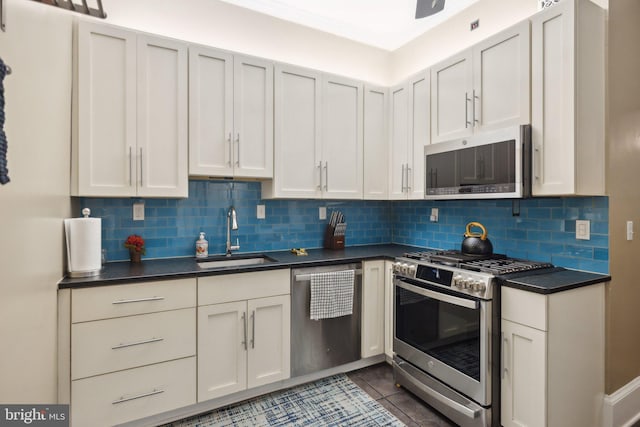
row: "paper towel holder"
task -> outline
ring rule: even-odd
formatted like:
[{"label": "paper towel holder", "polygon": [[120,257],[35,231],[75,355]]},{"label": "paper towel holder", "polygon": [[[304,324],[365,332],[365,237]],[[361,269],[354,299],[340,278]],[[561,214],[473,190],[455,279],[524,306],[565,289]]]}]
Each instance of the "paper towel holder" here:
[{"label": "paper towel holder", "polygon": [[[67,219],[64,220],[65,230],[65,237],[67,249],[68,276],[72,278],[85,278],[99,275],[103,271],[102,260],[102,254],[100,232],[101,234],[101,220],[98,218],[89,218],[91,211],[87,207],[82,210],[83,218]],[[87,253],[80,253],[81,262],[81,266],[74,265],[79,253],[71,249],[73,245],[76,249],[79,242],[77,236],[72,231],[73,227],[71,222],[82,221],[83,223],[88,220],[94,222],[92,233],[97,233],[97,243],[95,250],[91,249],[89,260],[83,258]],[[95,227],[97,224],[97,230]]]}]

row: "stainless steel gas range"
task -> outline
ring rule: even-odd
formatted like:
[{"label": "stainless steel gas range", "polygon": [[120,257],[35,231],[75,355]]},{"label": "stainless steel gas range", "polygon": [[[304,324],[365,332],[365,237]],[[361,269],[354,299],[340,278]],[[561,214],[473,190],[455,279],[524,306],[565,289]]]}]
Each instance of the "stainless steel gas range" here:
[{"label": "stainless steel gas range", "polygon": [[460,426],[500,426],[499,420],[500,306],[499,279],[534,270],[554,268],[551,264],[509,258],[503,255],[473,256],[463,254],[458,251],[427,251],[405,254],[393,263],[394,282],[394,374],[396,382],[411,391]]}]

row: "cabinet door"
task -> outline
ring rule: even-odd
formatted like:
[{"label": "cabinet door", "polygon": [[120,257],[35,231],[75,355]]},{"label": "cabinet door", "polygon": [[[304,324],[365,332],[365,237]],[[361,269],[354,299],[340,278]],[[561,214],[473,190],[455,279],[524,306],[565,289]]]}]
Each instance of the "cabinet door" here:
[{"label": "cabinet door", "polygon": [[247,304],[249,316],[248,359],[248,389],[289,378],[290,374],[290,295],[272,297],[249,300]]},{"label": "cabinet door", "polygon": [[198,307],[198,339],[197,343],[198,367],[198,402],[204,401],[247,389],[247,347],[248,327],[247,306],[246,301],[241,301],[222,304],[218,304]]},{"label": "cabinet door", "polygon": [[392,261],[385,261],[385,297],[384,317],[385,325],[384,348],[385,354],[389,360],[393,358],[393,348],[394,326],[394,304],[393,281]]},{"label": "cabinet door", "polygon": [[353,199],[362,198],[363,186],[363,83],[335,76],[326,76],[323,83],[322,147],[323,171],[323,197],[334,199]]},{"label": "cabinet door", "polygon": [[273,64],[267,61],[239,56],[234,56],[234,173],[236,177],[273,178],[273,93],[274,89],[273,74]]},{"label": "cabinet door", "polygon": [[136,166],[135,162],[136,136],[136,37],[135,33],[107,26],[80,21],[77,30],[77,98],[74,103],[74,117],[75,121],[72,156],[72,194],[80,196],[109,196],[128,197],[136,195]]},{"label": "cabinet door", "polygon": [[364,149],[363,168],[364,172],[363,193],[364,199],[384,200],[388,199],[388,170],[389,160],[388,155],[389,151],[388,134],[388,90],[384,88],[365,85],[364,90]]},{"label": "cabinet door", "polygon": [[188,104],[187,81],[187,46],[176,41],[142,35],[138,35],[137,68],[138,72],[137,111],[137,152],[139,169],[138,196],[145,197],[188,197],[188,131],[187,114]]},{"label": "cabinet door", "polygon": [[274,178],[273,187],[265,193],[272,197],[316,198],[321,196],[321,187],[320,118],[321,96],[321,77],[319,72],[288,66],[276,66],[275,77],[275,105]]},{"label": "cabinet door", "polygon": [[198,47],[189,47],[189,175],[218,176],[233,176],[232,146],[233,138],[233,58],[231,54],[213,49]]},{"label": "cabinet door", "polygon": [[541,427],[546,426],[547,412],[547,379],[547,358],[546,332],[503,319],[501,323],[502,327],[502,361],[501,384],[501,422],[504,427]]},{"label": "cabinet door", "polygon": [[534,151],[532,169],[532,191],[534,195],[550,195],[573,194],[575,190],[575,148],[574,63],[575,59],[574,40],[574,22],[570,12],[573,7],[573,1],[569,1],[557,5],[532,17],[532,142]]},{"label": "cabinet door", "polygon": [[432,143],[436,143],[470,135],[473,131],[472,114],[472,51],[468,49],[436,65],[431,68],[431,86],[432,90],[431,107],[431,137]]},{"label": "cabinet door", "polygon": [[400,85],[390,89],[390,146],[389,199],[406,199],[406,173],[408,153],[408,125],[409,89],[407,85]]},{"label": "cabinet door", "polygon": [[479,43],[473,49],[473,71],[474,81],[472,114],[474,129],[482,131],[530,123],[530,24],[527,20]]},{"label": "cabinet door", "polygon": [[369,357],[382,354],[384,351],[385,289],[385,265],[384,261],[368,261],[363,263],[362,313],[361,322],[362,337],[361,342],[361,358]]},{"label": "cabinet door", "polygon": [[424,168],[425,164],[424,151],[424,146],[430,143],[430,80],[429,71],[427,70],[410,79],[409,90],[409,109],[408,125],[409,131],[407,169],[406,173],[407,193],[409,199],[424,199]]}]

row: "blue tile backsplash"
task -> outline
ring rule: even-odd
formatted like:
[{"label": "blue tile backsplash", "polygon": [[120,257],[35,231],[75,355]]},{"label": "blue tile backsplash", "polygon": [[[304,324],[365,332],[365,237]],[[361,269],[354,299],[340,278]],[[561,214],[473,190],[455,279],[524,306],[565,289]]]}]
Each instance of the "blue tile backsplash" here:
[{"label": "blue tile backsplash", "polygon": [[[448,201],[374,201],[300,200],[261,200],[259,182],[219,181],[193,181],[189,183],[189,199],[81,198],[79,206],[91,208],[92,216],[103,218],[103,245],[108,261],[127,260],[129,254],[122,244],[129,234],[140,234],[145,238],[147,251],[144,258],[157,258],[194,256],[199,231],[204,231],[209,242],[209,254],[224,254],[226,239],[226,213],[231,204],[236,207],[239,230],[232,232],[232,241],[239,240],[241,252],[284,250],[294,247],[315,248],[321,247],[326,220],[318,220],[318,207],[326,206],[328,217],[333,209],[343,211],[347,224],[346,246],[387,243],[396,243],[443,249],[459,248],[466,224],[471,221],[481,222],[488,230],[495,252],[533,260],[547,261],[560,266],[603,273],[608,273],[608,197],[598,197],[526,199],[513,202],[508,200]],[[575,240],[575,219],[591,220],[591,240]],[[132,205],[141,200],[145,205],[145,221],[132,221]],[[256,219],[256,207],[259,203],[266,206],[266,219]],[[439,208],[439,222],[430,222],[429,218],[433,207]],[[514,210],[519,212],[518,216],[513,215]]]}]

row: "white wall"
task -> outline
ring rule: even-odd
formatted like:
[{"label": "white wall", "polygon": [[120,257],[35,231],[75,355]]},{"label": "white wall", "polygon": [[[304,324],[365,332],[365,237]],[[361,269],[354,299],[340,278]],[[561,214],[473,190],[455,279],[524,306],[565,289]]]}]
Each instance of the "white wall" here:
[{"label": "white wall", "polygon": [[0,56],[14,71],[4,79],[6,124],[10,183],[0,187],[0,276],[0,403],[56,403],[57,283],[63,275],[63,218],[70,215],[69,187],[71,64],[71,16],[52,7],[21,0],[6,0],[7,30],[0,33]]},{"label": "white wall", "polygon": [[110,0],[104,3],[109,17],[105,20],[112,24],[202,44],[334,73],[379,84],[387,84],[389,75],[389,52],[261,14],[216,0],[189,0],[185,1],[167,0]]}]

